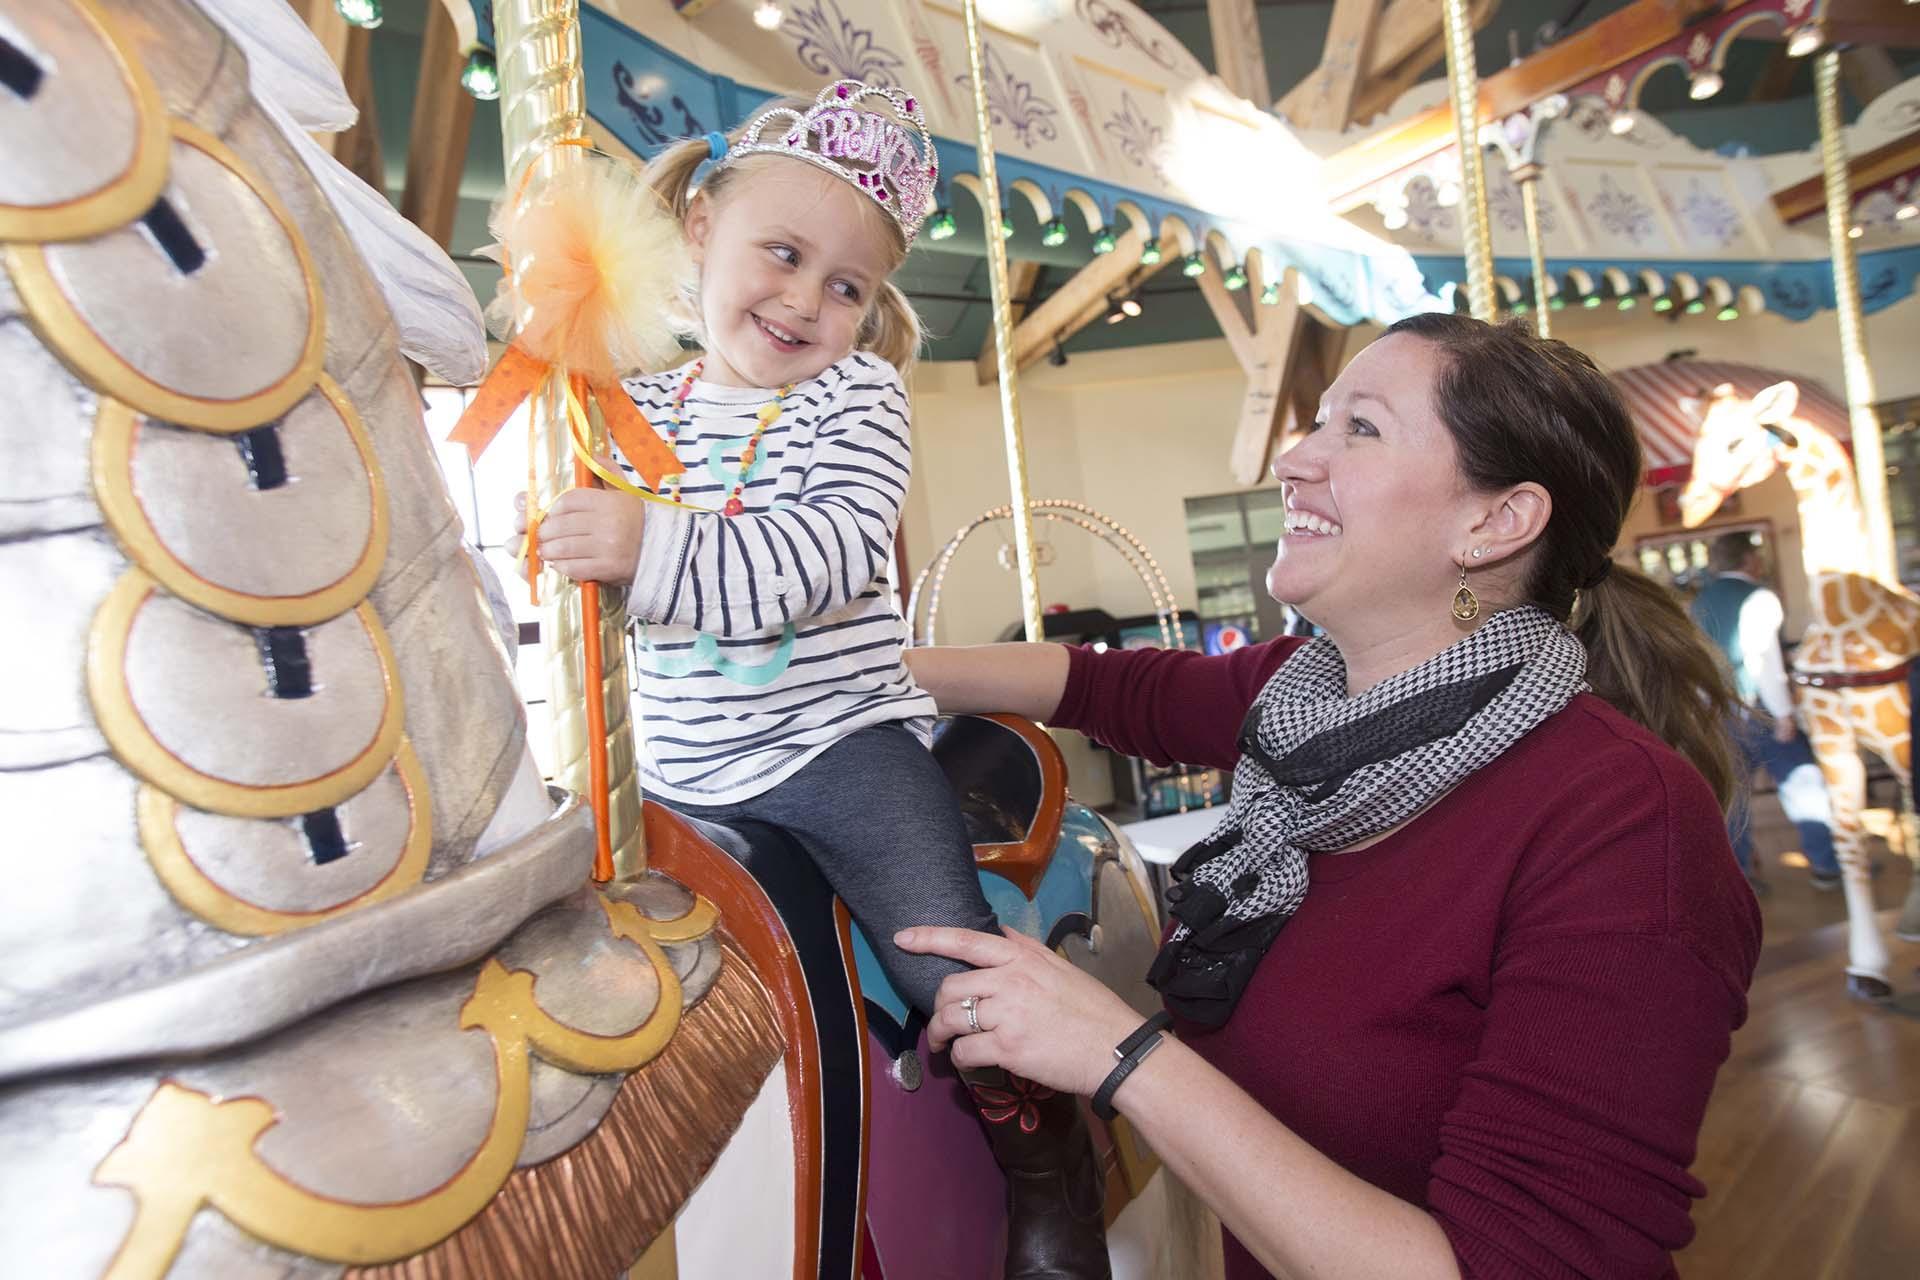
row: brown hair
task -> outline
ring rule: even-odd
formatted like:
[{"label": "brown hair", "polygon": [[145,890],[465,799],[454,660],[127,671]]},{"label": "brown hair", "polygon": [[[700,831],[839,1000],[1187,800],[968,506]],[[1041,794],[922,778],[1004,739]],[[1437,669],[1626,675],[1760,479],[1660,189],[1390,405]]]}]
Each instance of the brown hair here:
[{"label": "brown hair", "polygon": [[1738,572],[1757,551],[1757,545],[1751,532],[1743,530],[1722,534],[1710,544],[1708,552],[1708,568],[1716,573]]},{"label": "brown hair", "polygon": [[1568,624],[1589,651],[1587,678],[1596,693],[1667,742],[1696,765],[1726,809],[1734,800],[1739,776],[1723,723],[1733,700],[1714,652],[1670,590],[1610,556],[1640,483],[1643,458],[1631,415],[1613,384],[1583,353],[1561,341],[1540,339],[1518,321],[1499,326],[1442,312],[1406,317],[1385,331],[1425,338],[1447,356],[1434,393],[1436,412],[1454,440],[1464,480],[1477,490],[1494,491],[1529,481],[1543,486],[1552,498],[1552,514],[1529,559],[1520,595]]},{"label": "brown hair", "polygon": [[[730,186],[765,164],[781,161],[777,156],[751,156],[728,167],[711,170],[696,189],[694,174],[711,156],[707,140],[702,138],[682,140],[663,149],[646,167],[643,178],[677,217],[684,221],[696,193],[718,203]],[[889,279],[879,283],[856,338],[856,347],[890,362],[905,378],[917,358],[922,342],[921,323],[903,292]],[[904,261],[908,248],[899,226],[891,216],[875,206],[866,211],[892,249],[888,270],[891,275]],[[811,102],[782,98],[765,107],[786,106],[805,111]],[[727,135],[730,145],[738,142],[745,132],[744,124]],[[692,315],[697,323],[699,312],[695,305]]]}]

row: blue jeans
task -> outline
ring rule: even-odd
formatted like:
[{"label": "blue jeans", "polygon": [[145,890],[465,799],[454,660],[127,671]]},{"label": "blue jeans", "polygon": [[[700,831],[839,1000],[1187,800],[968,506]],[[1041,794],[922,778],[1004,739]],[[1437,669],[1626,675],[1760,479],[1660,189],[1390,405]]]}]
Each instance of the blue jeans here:
[{"label": "blue jeans", "polygon": [[[1831,808],[1826,786],[1805,734],[1797,731],[1791,740],[1783,744],[1773,738],[1771,717],[1760,711],[1750,716],[1735,714],[1729,721],[1728,730],[1747,765],[1749,775],[1756,764],[1774,780],[1782,808],[1798,830],[1803,851],[1812,870],[1829,875],[1839,872],[1831,831]],[[1750,808],[1748,813],[1736,813],[1729,823],[1729,837],[1742,870],[1751,872],[1752,846]]]},{"label": "blue jeans", "polygon": [[900,724],[888,723],[855,730],[767,792],[736,803],[709,806],[667,802],[677,812],[723,826],[735,821],[755,821],[783,829],[803,847],[868,936],[884,971],[901,995],[928,1016],[940,981],[970,966],[944,957],[906,953],[892,943],[894,932],[910,926],[939,925],[996,933],[1001,930],[979,884],[972,847],[957,800],[942,770],[918,738]]}]

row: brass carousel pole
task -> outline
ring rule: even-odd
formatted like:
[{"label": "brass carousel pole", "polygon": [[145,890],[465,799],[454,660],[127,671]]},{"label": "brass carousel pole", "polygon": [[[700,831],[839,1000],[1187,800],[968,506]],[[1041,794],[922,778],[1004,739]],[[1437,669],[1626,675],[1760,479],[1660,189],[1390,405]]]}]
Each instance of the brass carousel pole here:
[{"label": "brass carousel pole", "polygon": [[1543,246],[1539,222],[1536,185],[1541,167],[1533,163],[1515,171],[1512,176],[1521,193],[1523,217],[1529,244],[1537,335],[1543,339],[1551,337],[1551,308],[1548,304],[1548,286]]},{"label": "brass carousel pole", "polygon": [[1486,187],[1479,141],[1478,111],[1479,107],[1478,80],[1466,0],[1443,0],[1446,60],[1457,138],[1460,154],[1462,227],[1470,312],[1475,318],[1491,322],[1497,313]]},{"label": "brass carousel pole", "polygon": [[[624,593],[595,583],[583,587],[543,566],[538,582],[547,665],[556,783],[592,801],[602,849],[595,868],[596,880],[635,875],[645,864],[624,643]],[[577,0],[494,0],[495,34],[507,189],[513,199],[530,198],[544,181],[586,162],[584,91]],[[569,442],[566,370],[556,368],[529,399],[529,507],[544,512],[563,491],[590,478],[574,459]],[[604,427],[594,422],[592,449],[605,452]],[[598,666],[601,688],[588,690],[588,671]],[[591,632],[583,624],[583,609],[594,614]]]},{"label": "brass carousel pole", "polygon": [[1849,165],[1841,119],[1840,54],[1828,49],[1817,56],[1815,68],[1828,231],[1855,466],[1865,519],[1869,553],[1875,574],[1891,585],[1899,581],[1892,534],[1881,431],[1875,407],[1876,395],[1867,349],[1857,264],[1850,234],[1852,201]]},{"label": "brass carousel pole", "polygon": [[1545,339],[1551,336],[1550,308],[1548,304],[1548,281],[1540,223],[1536,185],[1544,169],[1536,153],[1547,122],[1565,113],[1568,106],[1566,97],[1556,94],[1537,102],[1527,110],[1486,126],[1481,140],[1497,145],[1508,167],[1509,175],[1520,191],[1532,273],[1537,335]]},{"label": "brass carousel pole", "polygon": [[1026,636],[1030,642],[1044,639],[1018,393],[1005,242],[1001,232],[1003,216],[987,94],[977,0],[964,0],[964,17],[976,118],[979,177],[985,188],[986,235],[997,367],[1011,495],[1011,510]]}]

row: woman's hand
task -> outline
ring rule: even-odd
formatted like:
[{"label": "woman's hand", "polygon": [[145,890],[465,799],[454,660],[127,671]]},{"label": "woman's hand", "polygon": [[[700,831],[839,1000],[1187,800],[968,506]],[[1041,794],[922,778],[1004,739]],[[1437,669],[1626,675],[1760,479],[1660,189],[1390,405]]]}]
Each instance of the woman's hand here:
[{"label": "woman's hand", "polygon": [[[596,581],[624,586],[631,582],[637,569],[645,518],[645,502],[629,495],[591,487],[577,487],[560,494],[538,524],[538,549],[545,564],[577,581]],[[526,494],[515,496],[515,537],[508,543],[508,551],[518,557],[527,527]],[[521,576],[526,577],[526,560],[520,560]]]},{"label": "woman's hand", "polygon": [[[928,1032],[935,1050],[952,1043],[952,1060],[957,1067],[998,1066],[1054,1089],[1090,1096],[1114,1067],[1113,1048],[1143,1021],[1140,1015],[1110,990],[1032,938],[1010,930],[1003,936],[944,927],[921,927],[900,931],[894,941],[905,951],[943,955],[976,966],[972,971],[949,976],[939,987]],[[981,1029],[973,1033],[963,1002],[969,996],[977,997],[974,1011]]]}]

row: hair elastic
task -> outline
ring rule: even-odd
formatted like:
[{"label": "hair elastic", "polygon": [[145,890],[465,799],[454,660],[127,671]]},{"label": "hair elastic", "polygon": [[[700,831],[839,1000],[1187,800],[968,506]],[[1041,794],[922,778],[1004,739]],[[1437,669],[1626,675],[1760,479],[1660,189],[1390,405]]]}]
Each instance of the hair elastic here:
[{"label": "hair elastic", "polygon": [[718,161],[725,157],[729,148],[729,143],[726,135],[719,131],[712,131],[705,134],[710,159]]}]

